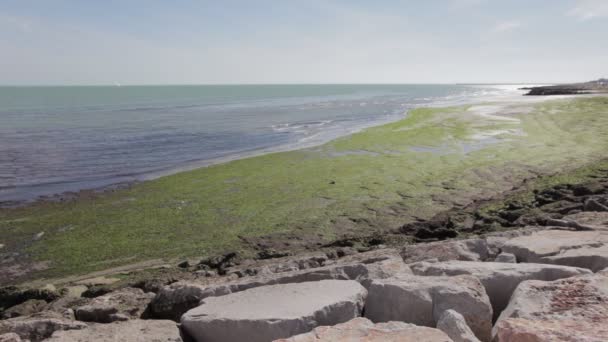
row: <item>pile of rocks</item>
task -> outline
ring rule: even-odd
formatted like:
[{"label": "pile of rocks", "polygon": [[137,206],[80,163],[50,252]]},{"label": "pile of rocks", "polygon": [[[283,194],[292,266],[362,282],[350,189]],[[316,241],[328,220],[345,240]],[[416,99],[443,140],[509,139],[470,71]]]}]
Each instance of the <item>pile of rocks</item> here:
[{"label": "pile of rocks", "polygon": [[533,226],[461,240],[441,241],[404,246],[401,250],[381,247],[362,253],[342,250],[331,253],[319,252],[296,256],[277,255],[257,261],[237,263],[233,254],[190,265],[180,264],[200,276],[165,284],[136,284],[111,291],[91,291],[91,287],[73,286],[61,291],[52,288],[25,290],[13,287],[0,289],[0,341],[333,341],[480,341],[484,342],[543,341],[608,341],[608,255],[608,211],[600,211],[603,201],[590,196],[578,211],[548,221],[549,226]]}]

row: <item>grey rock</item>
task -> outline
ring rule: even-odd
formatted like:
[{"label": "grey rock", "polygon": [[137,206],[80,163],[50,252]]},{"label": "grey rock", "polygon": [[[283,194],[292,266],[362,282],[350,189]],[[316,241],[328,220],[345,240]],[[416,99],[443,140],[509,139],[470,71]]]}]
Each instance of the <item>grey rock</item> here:
[{"label": "grey rock", "polygon": [[375,322],[401,321],[424,326],[435,327],[443,311],[453,309],[461,313],[472,330],[479,339],[485,342],[490,340],[492,324],[492,307],[480,281],[475,277],[463,275],[454,277],[435,277],[411,276],[400,279],[390,279],[372,280],[369,290],[365,308],[365,317]]},{"label": "grey rock", "polygon": [[455,342],[480,342],[478,338],[474,334],[471,330],[463,316],[455,310],[445,310],[441,315],[437,324],[437,328],[445,333]]},{"label": "grey rock", "polygon": [[119,341],[138,342],[182,342],[180,332],[175,322],[164,320],[136,320],[138,319],[124,322],[117,322],[109,324],[92,324],[85,329],[80,330],[62,331],[58,331],[45,341],[60,342],[88,342],[92,341],[99,342],[115,342]]},{"label": "grey rock", "polygon": [[501,253],[495,258],[495,262],[510,263],[515,263],[517,262],[516,257],[514,254],[508,253]]},{"label": "grey rock", "polygon": [[86,305],[77,307],[74,311],[76,319],[88,322],[109,323],[115,321],[120,321],[131,318],[140,318],[148,305],[155,295],[152,293],[144,293],[141,289],[133,288],[125,288],[93,299]]},{"label": "grey rock", "polygon": [[586,211],[604,212],[608,211],[608,206],[605,205],[601,203],[594,199],[588,199],[586,202],[585,200],[584,209]]},{"label": "grey rock", "polygon": [[0,342],[20,342],[24,341],[20,338],[20,336],[15,333],[8,333],[0,335]]},{"label": "grey rock", "polygon": [[30,316],[18,317],[0,321],[0,334],[13,333],[17,334],[21,339],[35,342],[40,341],[52,335],[55,331],[62,330],[72,330],[83,329],[87,327],[87,325],[81,322],[66,319],[57,313],[49,312],[43,312]]},{"label": "grey rock", "polygon": [[597,275],[588,275],[547,282],[531,280],[521,283],[513,294],[508,306],[501,314],[492,331],[496,342],[540,341],[608,341],[608,332],[605,328],[608,324],[608,277]]},{"label": "grey rock", "polygon": [[449,261],[440,263],[430,263],[422,262],[410,265],[413,273],[422,276],[446,276],[469,275],[476,277],[484,287],[492,305],[494,314],[494,318],[497,318],[501,311],[506,307],[513,292],[521,281],[533,279],[550,281],[579,275],[590,274],[588,270],[585,269],[554,265],[523,263],[516,264],[510,263],[487,262]]},{"label": "grey rock", "polygon": [[335,342],[339,341],[384,342],[451,342],[450,338],[444,333],[437,329],[427,327],[423,327],[401,322],[374,323],[367,319],[361,317],[333,326],[327,326],[317,327],[311,332],[294,336],[290,338],[275,340],[275,342]]},{"label": "grey rock", "polygon": [[355,280],[367,286],[370,279],[379,279],[391,277],[401,274],[411,274],[410,270],[396,253],[387,255],[380,252],[369,253],[362,253],[344,258],[341,263],[307,270],[246,277],[235,281],[223,284],[211,285],[188,282],[179,282],[168,285],[158,292],[150,304],[148,311],[151,317],[178,321],[183,313],[198,305],[199,301],[205,298],[225,295],[263,286],[281,284],[297,283],[324,280]]},{"label": "grey rock", "polygon": [[438,259],[439,261],[454,260],[463,260],[474,261],[485,260],[489,257],[490,251],[487,242],[483,239],[469,239],[465,240],[442,241],[427,243],[422,243],[405,246],[401,252],[404,262],[408,263],[427,260],[428,259]]},{"label": "grey rock", "polygon": [[307,332],[320,325],[333,325],[345,322],[360,316],[367,292],[359,283],[352,281],[323,280],[322,281],[265,286],[218,297],[209,297],[203,300],[200,305],[184,314],[181,319],[182,328],[197,341],[235,341],[266,342]]}]

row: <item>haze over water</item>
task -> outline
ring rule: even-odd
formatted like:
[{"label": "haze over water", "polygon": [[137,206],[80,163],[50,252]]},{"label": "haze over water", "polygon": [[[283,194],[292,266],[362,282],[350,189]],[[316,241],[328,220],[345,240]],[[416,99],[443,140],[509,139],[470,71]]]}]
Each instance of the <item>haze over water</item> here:
[{"label": "haze over water", "polygon": [[180,170],[208,164],[215,161],[280,149],[289,149],[315,145],[366,127],[398,119],[410,109],[421,106],[455,104],[482,100],[489,97],[517,93],[510,87],[451,85],[224,85],[220,86],[122,86],[40,87],[0,87],[0,201],[29,200],[39,196],[100,187],[116,183],[147,179]]}]

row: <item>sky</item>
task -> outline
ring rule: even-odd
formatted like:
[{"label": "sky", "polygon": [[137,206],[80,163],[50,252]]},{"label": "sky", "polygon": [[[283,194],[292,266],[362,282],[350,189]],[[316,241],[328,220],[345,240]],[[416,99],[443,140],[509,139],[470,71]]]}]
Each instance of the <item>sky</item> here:
[{"label": "sky", "polygon": [[534,83],[584,81],[608,76],[608,0],[343,0],[171,0],[106,0],[102,1],[68,0],[0,0],[0,85],[95,84],[152,84],[379,83]]}]

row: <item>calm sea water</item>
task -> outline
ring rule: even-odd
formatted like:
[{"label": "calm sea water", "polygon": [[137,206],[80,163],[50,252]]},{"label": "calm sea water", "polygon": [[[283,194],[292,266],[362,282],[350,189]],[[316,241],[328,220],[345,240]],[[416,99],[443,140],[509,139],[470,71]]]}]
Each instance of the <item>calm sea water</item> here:
[{"label": "calm sea water", "polygon": [[439,85],[239,85],[233,86],[117,86],[61,87],[0,87],[0,201],[33,199],[37,196],[104,186],[120,182],[147,179],[220,160],[272,150],[295,148],[318,144],[369,126],[397,119],[414,107],[468,102],[512,92],[513,88],[492,86]]}]

